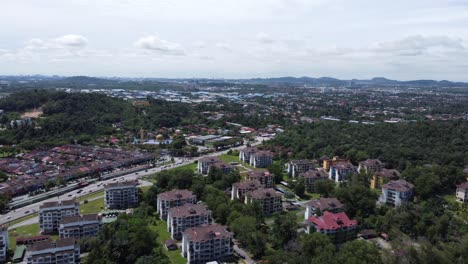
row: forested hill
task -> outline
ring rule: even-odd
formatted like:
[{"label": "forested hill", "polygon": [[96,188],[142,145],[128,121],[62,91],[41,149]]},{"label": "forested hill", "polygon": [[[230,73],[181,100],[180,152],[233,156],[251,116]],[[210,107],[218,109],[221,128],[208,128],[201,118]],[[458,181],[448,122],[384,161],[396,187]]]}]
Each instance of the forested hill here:
[{"label": "forested hill", "polygon": [[[123,125],[123,131],[137,132],[140,128],[149,129],[174,126],[181,123],[189,111],[188,105],[175,102],[167,102],[160,100],[151,100],[151,105],[146,107],[134,107],[130,102],[100,94],[67,93],[63,92],[53,92],[42,90],[33,92],[25,92],[15,93],[0,100],[0,109],[6,110],[6,114],[1,117],[0,122],[6,129],[0,132],[0,144],[20,144],[24,147],[33,148],[42,145],[55,145],[71,142],[75,140],[82,141],[91,141],[100,136],[117,133],[116,128],[112,125],[118,123]],[[20,114],[38,107],[42,108],[43,114],[31,125],[10,127],[10,121],[20,119]]]},{"label": "forested hill", "polygon": [[382,123],[373,125],[353,124],[342,122],[321,122],[291,127],[285,133],[278,135],[275,139],[268,142],[269,145],[280,145],[292,148],[295,158],[319,158],[323,156],[330,157],[336,155],[348,158],[354,163],[369,158],[377,158],[385,162],[392,167],[403,170],[409,165],[439,164],[452,165],[462,168],[468,161],[468,123],[463,121],[455,122],[442,122],[416,122],[392,124]]}]

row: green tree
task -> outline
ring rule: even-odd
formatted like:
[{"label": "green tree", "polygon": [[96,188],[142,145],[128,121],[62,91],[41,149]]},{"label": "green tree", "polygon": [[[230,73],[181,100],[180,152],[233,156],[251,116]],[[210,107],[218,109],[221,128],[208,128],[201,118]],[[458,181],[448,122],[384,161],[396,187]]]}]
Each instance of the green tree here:
[{"label": "green tree", "polygon": [[360,240],[355,240],[344,244],[340,249],[336,255],[336,262],[342,264],[340,263],[353,264],[370,264],[368,263],[377,264],[382,263],[381,255],[379,251],[375,245],[366,241]]}]

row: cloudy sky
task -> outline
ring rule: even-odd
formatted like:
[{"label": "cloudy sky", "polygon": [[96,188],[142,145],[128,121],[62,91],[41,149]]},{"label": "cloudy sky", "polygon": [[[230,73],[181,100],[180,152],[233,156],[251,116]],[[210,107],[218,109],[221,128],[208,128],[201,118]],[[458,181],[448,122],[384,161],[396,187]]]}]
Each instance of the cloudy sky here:
[{"label": "cloudy sky", "polygon": [[414,79],[443,79],[468,81],[468,0],[254,0],[28,0],[0,0],[0,74],[41,74],[144,77],[180,77],[235,78],[297,76],[352,78],[368,78],[379,76],[403,80]]}]

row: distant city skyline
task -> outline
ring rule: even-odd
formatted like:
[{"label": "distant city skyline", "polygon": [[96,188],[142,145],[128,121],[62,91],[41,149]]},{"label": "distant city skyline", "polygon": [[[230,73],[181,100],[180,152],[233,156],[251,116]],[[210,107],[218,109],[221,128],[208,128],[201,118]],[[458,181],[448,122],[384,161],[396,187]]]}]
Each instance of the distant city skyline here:
[{"label": "distant city skyline", "polygon": [[367,79],[378,77],[400,80],[433,79],[437,80],[468,81],[468,2],[461,0],[440,1],[436,0],[391,1],[349,0],[199,0],[170,0],[162,1],[140,0],[41,0],[3,0],[1,6],[3,11],[0,20],[0,75],[23,75],[36,74],[73,76],[77,75],[119,77],[196,78],[261,78],[291,76],[332,77],[342,79]]}]

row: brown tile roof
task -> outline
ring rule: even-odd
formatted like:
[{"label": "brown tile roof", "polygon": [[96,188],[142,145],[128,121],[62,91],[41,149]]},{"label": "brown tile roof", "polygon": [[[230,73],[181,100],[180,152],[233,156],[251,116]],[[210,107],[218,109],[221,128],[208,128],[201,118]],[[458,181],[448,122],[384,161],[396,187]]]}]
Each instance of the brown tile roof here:
[{"label": "brown tile roof", "polygon": [[272,152],[268,151],[259,151],[252,153],[253,156],[258,157],[266,156],[268,157],[272,157],[275,155]]},{"label": "brown tile roof", "polygon": [[215,239],[224,239],[233,237],[233,233],[228,231],[226,227],[218,224],[211,224],[207,225],[202,225],[198,227],[188,229],[182,233],[191,242],[202,242],[209,241]]},{"label": "brown tile roof", "polygon": [[336,209],[341,209],[344,207],[343,205],[338,199],[334,198],[319,198],[319,199],[311,201],[308,204],[315,208],[321,210],[319,211],[324,211]]},{"label": "brown tile roof", "polygon": [[231,165],[224,162],[218,162],[211,165],[211,166],[221,169],[225,168],[234,169],[237,167],[235,165]]},{"label": "brown tile roof", "polygon": [[303,164],[313,164],[312,161],[308,160],[291,160],[290,163],[294,165]]},{"label": "brown tile roof", "polygon": [[391,181],[386,184],[383,185],[382,188],[387,189],[389,189],[401,192],[407,192],[414,188],[414,185],[404,180],[398,180],[394,181]]},{"label": "brown tile roof", "polygon": [[375,173],[376,176],[383,178],[397,180],[400,176],[401,175],[399,171],[395,169],[385,169],[385,168],[380,171]]},{"label": "brown tile roof", "polygon": [[463,183],[462,183],[458,185],[457,186],[458,189],[461,189],[468,190],[468,181]]},{"label": "brown tile roof", "polygon": [[40,207],[40,209],[47,208],[55,207],[60,206],[66,206],[75,205],[79,205],[79,203],[75,200],[66,200],[62,201],[59,202],[57,201],[48,202],[44,202]]},{"label": "brown tile roof", "polygon": [[40,251],[48,249],[52,249],[52,248],[69,246],[74,245],[76,242],[77,241],[73,238],[62,238],[64,239],[60,239],[55,242],[51,240],[40,241],[35,243],[31,246],[30,251]]},{"label": "brown tile roof", "polygon": [[280,197],[283,195],[279,192],[278,192],[272,188],[260,188],[251,192],[250,197],[256,199],[262,199],[268,197]]},{"label": "brown tile roof", "polygon": [[262,184],[257,180],[245,180],[243,181],[234,183],[233,185],[240,189],[257,189],[262,187]]},{"label": "brown tile roof", "polygon": [[343,169],[350,168],[348,169],[354,168],[353,164],[349,162],[343,161],[339,161],[341,162],[338,162],[331,166],[332,167],[338,168],[339,169]]},{"label": "brown tile roof", "polygon": [[173,190],[161,193],[158,195],[158,199],[167,200],[172,200],[185,199],[195,197],[196,199],[196,197],[192,192],[192,191],[184,189],[182,190],[174,189],[176,190]]},{"label": "brown tile roof", "polygon": [[204,158],[200,158],[199,161],[204,162],[210,162],[215,163],[222,162],[220,158],[216,157],[202,157]]},{"label": "brown tile roof", "polygon": [[211,213],[211,212],[206,205],[200,204],[184,204],[186,205],[171,208],[168,210],[171,215],[175,217],[186,217],[194,215],[205,215]]},{"label": "brown tile roof", "polygon": [[138,183],[137,181],[125,181],[123,182],[115,182],[109,183],[105,185],[105,188],[120,187],[127,187],[125,186],[131,187],[135,187],[139,184]]},{"label": "brown tile roof", "polygon": [[382,165],[383,163],[378,159],[367,159],[367,160],[359,162],[360,165],[367,166],[378,165]]},{"label": "brown tile roof", "polygon": [[313,170],[309,170],[301,174],[302,177],[307,178],[315,178],[319,179],[328,178],[328,173],[322,169],[311,169]]},{"label": "brown tile roof", "polygon": [[67,224],[76,222],[87,221],[96,221],[101,219],[101,217],[97,214],[83,214],[85,215],[68,216],[63,218],[60,222],[60,224]]}]

